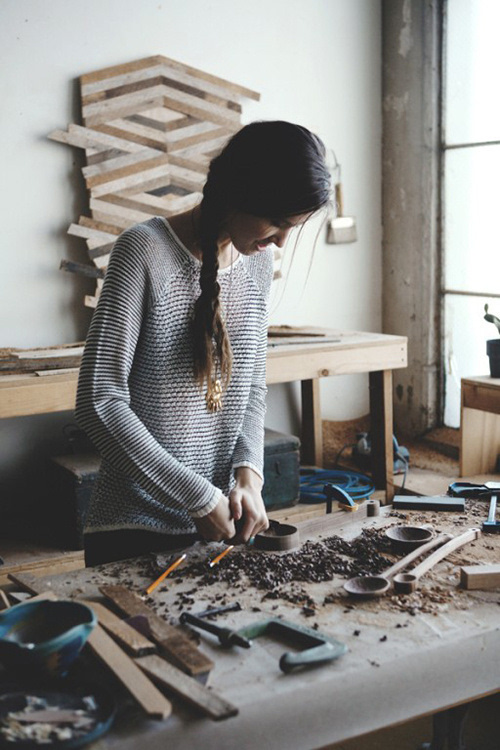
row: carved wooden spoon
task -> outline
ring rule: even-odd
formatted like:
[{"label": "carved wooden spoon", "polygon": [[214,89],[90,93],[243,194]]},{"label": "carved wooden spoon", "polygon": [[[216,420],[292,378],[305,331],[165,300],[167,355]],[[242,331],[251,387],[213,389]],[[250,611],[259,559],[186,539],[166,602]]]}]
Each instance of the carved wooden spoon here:
[{"label": "carved wooden spoon", "polygon": [[413,550],[389,568],[385,570],[383,574],[377,576],[373,575],[355,577],[350,579],[344,584],[344,588],[349,594],[354,596],[375,597],[382,595],[390,588],[392,581],[391,579],[413,561],[432,549],[452,539],[451,534],[442,534],[432,539],[428,542]]},{"label": "carved wooden spoon", "polygon": [[415,590],[419,579],[438,562],[446,557],[452,552],[458,549],[468,543],[478,538],[481,534],[480,528],[472,528],[458,536],[453,538],[433,553],[417,566],[410,573],[402,573],[395,576],[393,582],[396,593],[410,593]]}]

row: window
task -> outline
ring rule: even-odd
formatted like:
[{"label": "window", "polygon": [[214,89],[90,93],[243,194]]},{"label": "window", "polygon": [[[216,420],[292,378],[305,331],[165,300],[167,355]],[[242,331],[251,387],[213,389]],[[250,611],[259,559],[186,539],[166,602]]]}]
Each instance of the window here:
[{"label": "window", "polygon": [[489,304],[491,312],[500,317],[500,43],[497,35],[500,24],[500,2],[496,0],[449,0],[446,5],[446,19],[444,28],[443,161],[443,275],[445,386],[444,423],[458,428],[460,420],[460,381],[462,377],[489,374],[485,340],[498,336],[495,327],[483,320],[485,302]]}]

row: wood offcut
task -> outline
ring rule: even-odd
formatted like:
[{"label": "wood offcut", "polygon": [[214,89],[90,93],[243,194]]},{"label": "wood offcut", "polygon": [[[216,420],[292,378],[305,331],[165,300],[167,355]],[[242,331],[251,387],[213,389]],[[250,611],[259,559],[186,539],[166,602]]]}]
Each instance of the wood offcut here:
[{"label": "wood offcut", "polygon": [[100,586],[101,593],[115,604],[119,609],[130,617],[138,615],[143,615],[147,617],[150,633],[160,652],[176,666],[192,676],[209,672],[214,666],[212,661],[198,650],[194,644],[177,628],[169,624],[149,608],[138,595],[123,586],[117,585]]}]

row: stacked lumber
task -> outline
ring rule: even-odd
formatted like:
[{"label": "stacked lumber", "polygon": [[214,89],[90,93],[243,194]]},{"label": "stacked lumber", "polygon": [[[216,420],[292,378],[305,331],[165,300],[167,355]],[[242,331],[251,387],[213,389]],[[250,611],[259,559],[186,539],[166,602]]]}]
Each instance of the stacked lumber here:
[{"label": "stacked lumber", "polygon": [[96,307],[111,249],[118,235],[127,227],[155,216],[169,216],[195,206],[200,200],[210,160],[241,126],[242,99],[260,100],[258,93],[163,56],[154,56],[86,74],[80,77],[83,125],[70,124],[67,130],[55,130],[48,138],[85,150],[86,164],[82,171],[90,197],[90,217],[84,216],[70,226],[68,233],[85,239],[90,263],[81,264],[63,261],[61,267],[65,270],[96,278],[95,295],[85,297],[85,306]]},{"label": "stacked lumber", "polygon": [[76,368],[80,366],[85,342],[76,342],[78,343],[42,348],[21,349],[17,348],[0,348],[0,375],[7,375],[57,370],[58,371]]}]

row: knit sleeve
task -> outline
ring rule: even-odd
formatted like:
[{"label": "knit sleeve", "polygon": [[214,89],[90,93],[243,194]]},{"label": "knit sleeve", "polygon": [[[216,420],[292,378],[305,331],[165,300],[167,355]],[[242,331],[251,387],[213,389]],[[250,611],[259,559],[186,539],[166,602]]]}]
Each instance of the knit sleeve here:
[{"label": "knit sleeve", "polygon": [[261,264],[259,276],[257,280],[259,291],[265,300],[265,312],[262,317],[259,341],[255,360],[249,399],[245,413],[242,426],[233,455],[233,470],[242,467],[250,467],[263,478],[264,446],[264,421],[266,410],[266,397],[267,393],[266,380],[267,339],[268,323],[268,303],[273,271],[272,251],[269,251]]},{"label": "knit sleeve", "polygon": [[114,246],[98,305],[93,316],[83,356],[78,385],[75,417],[107,462],[134,480],[155,499],[166,504],[169,508],[185,510],[194,517],[205,515],[215,508],[222,493],[206,479],[177,460],[157,441],[132,409],[128,382],[144,314],[154,298],[154,271],[158,269],[158,249],[152,236],[142,224],[123,233]]}]

